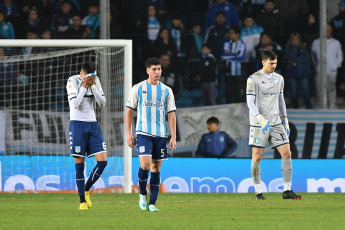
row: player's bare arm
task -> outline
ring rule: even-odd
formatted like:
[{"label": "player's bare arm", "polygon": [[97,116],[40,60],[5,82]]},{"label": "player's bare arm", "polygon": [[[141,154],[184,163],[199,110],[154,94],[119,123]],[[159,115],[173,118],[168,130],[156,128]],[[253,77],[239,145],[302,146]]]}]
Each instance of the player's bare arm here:
[{"label": "player's bare arm", "polygon": [[133,109],[127,108],[126,111],[126,122],[125,120],[126,128],[127,144],[130,148],[133,148],[134,142],[134,138],[131,131],[132,122],[134,111]]},{"label": "player's bare arm", "polygon": [[169,145],[171,149],[171,151],[173,154],[176,149],[176,116],[175,112],[171,112],[169,113],[168,114],[168,121],[171,132],[171,137]]}]

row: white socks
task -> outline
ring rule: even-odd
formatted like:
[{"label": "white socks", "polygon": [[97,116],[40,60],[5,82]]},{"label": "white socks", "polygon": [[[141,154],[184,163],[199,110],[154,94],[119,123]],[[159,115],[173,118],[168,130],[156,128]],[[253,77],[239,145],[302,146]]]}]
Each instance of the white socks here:
[{"label": "white socks", "polygon": [[292,171],[292,165],[291,158],[287,159],[282,159],[281,166],[282,173],[283,177],[284,187],[284,191],[289,190],[291,190]]},{"label": "white socks", "polygon": [[255,190],[256,194],[262,193],[261,188],[261,184],[260,186],[261,180],[261,175],[260,166],[260,162],[251,161],[251,172],[253,180]]}]

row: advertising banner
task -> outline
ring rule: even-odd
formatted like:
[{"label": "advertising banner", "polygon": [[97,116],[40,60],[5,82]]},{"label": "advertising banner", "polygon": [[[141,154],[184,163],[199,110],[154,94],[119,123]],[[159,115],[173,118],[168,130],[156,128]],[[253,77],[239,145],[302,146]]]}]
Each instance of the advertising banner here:
[{"label": "advertising banner", "polygon": [[[172,193],[243,193],[254,192],[250,167],[251,159],[217,159],[195,158],[176,158],[172,157],[163,162],[161,173],[161,187],[164,187],[164,191]],[[50,192],[76,192],[74,161],[72,157],[66,156],[0,156],[0,191],[4,192],[27,191]],[[345,192],[345,182],[344,159],[326,160],[311,160],[295,159],[293,163],[293,176],[292,187],[295,192]],[[123,169],[119,167],[124,159],[120,157],[109,157],[107,167],[102,176],[92,188],[97,189],[105,189],[109,192],[119,192],[124,191],[116,188],[123,186]],[[261,166],[262,188],[263,192],[282,192],[283,184],[281,169],[281,161],[277,159],[262,159]],[[132,185],[138,185],[137,172],[139,168],[139,158],[133,156]],[[94,157],[86,161],[85,174],[87,178],[95,164]]]}]

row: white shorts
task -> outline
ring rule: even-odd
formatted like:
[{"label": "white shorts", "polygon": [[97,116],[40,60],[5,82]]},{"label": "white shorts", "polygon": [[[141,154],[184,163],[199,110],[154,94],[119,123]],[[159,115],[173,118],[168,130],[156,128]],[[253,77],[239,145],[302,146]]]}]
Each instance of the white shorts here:
[{"label": "white shorts", "polygon": [[261,128],[261,127],[256,126],[252,126],[250,127],[249,138],[249,145],[253,147],[264,148],[268,142],[271,147],[271,148],[275,148],[285,144],[289,144],[289,140],[286,131],[285,133],[285,129],[282,124],[278,124],[276,125],[271,126],[273,130],[270,134],[263,134]]}]

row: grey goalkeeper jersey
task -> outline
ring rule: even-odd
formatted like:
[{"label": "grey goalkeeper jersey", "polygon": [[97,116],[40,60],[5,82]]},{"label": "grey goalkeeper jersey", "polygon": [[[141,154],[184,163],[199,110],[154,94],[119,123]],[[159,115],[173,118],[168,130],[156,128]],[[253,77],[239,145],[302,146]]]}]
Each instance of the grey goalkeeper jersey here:
[{"label": "grey goalkeeper jersey", "polygon": [[[284,85],[284,80],[282,76],[276,73],[266,74],[262,71],[258,71],[253,74],[247,79],[247,83],[246,94],[255,96],[255,104],[260,114],[266,119],[270,121],[275,125],[281,123],[279,107],[279,99],[280,93],[283,93]],[[261,126],[255,117],[255,115],[249,112],[250,126]]]}]

